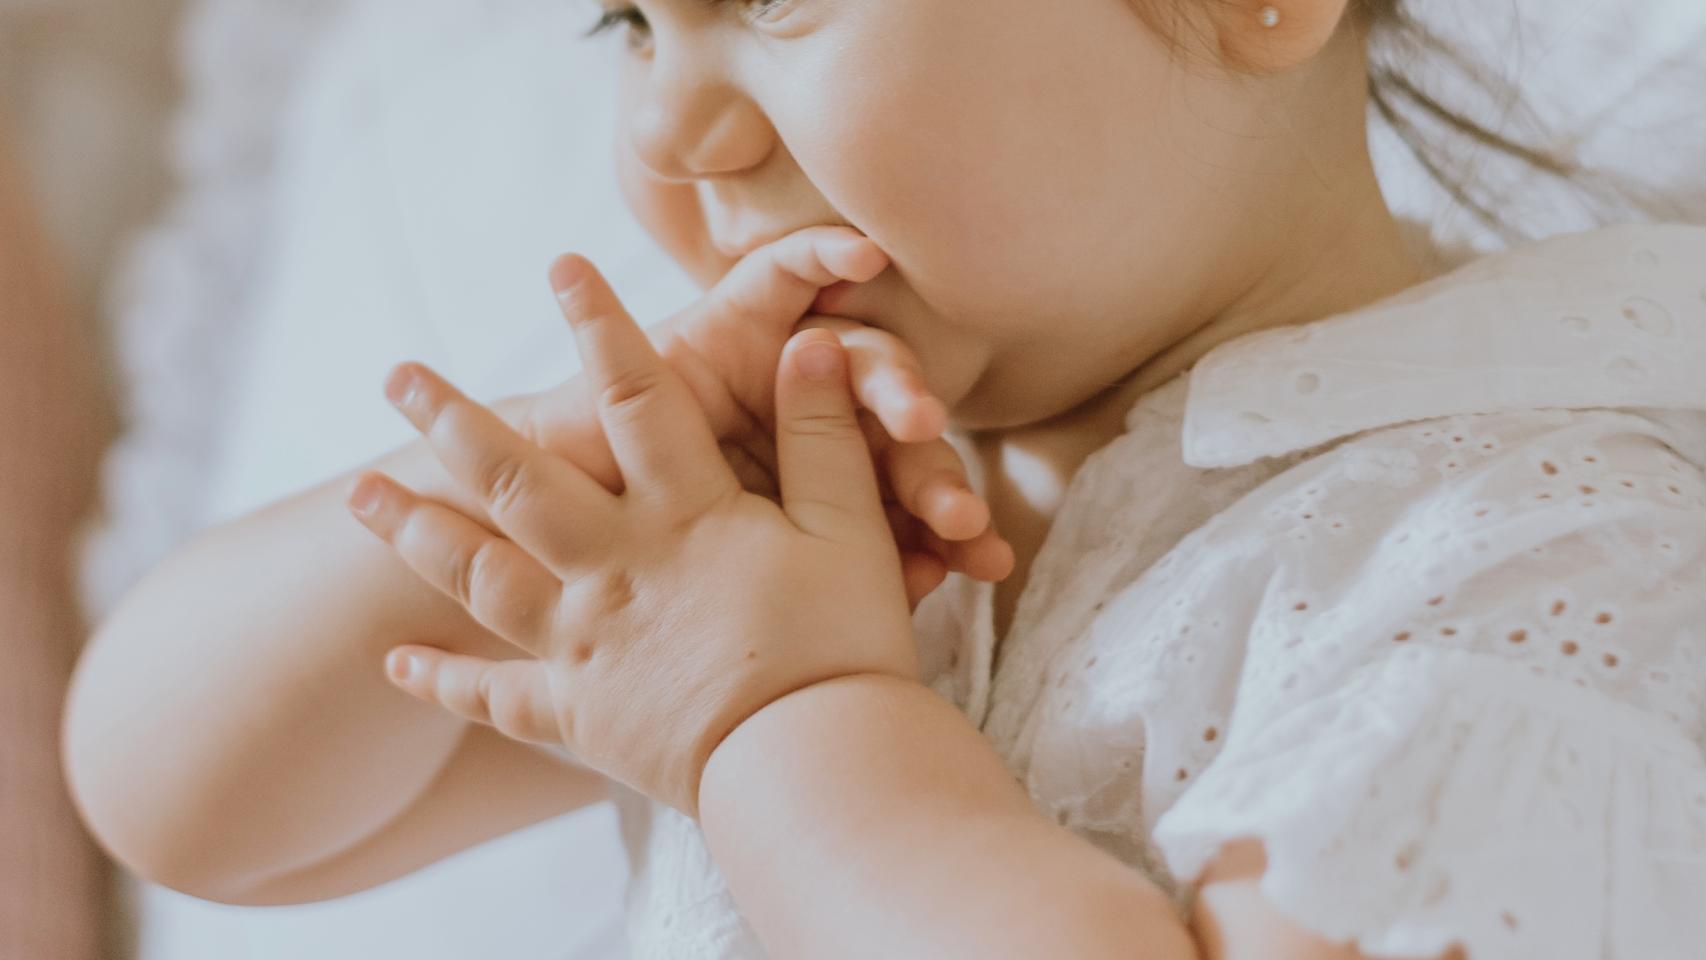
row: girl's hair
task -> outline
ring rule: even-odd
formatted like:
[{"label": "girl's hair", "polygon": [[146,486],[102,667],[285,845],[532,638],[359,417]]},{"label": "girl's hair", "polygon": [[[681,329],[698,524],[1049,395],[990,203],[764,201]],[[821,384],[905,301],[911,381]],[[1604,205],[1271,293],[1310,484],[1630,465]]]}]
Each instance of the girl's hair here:
[{"label": "girl's hair", "polygon": [[[1457,48],[1410,14],[1408,0],[1350,0],[1349,26],[1365,31],[1368,40],[1370,104],[1389,126],[1411,158],[1454,201],[1507,243],[1531,239],[1536,232],[1518,225],[1520,216],[1509,201],[1513,187],[1530,188],[1534,177],[1566,187],[1589,220],[1601,223],[1635,217],[1662,219],[1677,217],[1677,208],[1631,182],[1581,164],[1572,147],[1551,133],[1517,90],[1515,82]],[[1131,0],[1141,16],[1179,51],[1178,32],[1183,23],[1182,4],[1201,0]],[[1509,172],[1496,183],[1484,173],[1490,149],[1492,156],[1507,161]],[[1512,21],[1513,40],[1520,40],[1520,26]],[[1206,0],[1223,3],[1241,0]]]}]

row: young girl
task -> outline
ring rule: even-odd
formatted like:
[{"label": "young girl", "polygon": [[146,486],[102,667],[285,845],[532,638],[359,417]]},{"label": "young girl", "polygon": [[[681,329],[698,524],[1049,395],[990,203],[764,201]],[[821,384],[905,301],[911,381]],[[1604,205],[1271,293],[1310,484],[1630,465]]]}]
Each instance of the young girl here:
[{"label": "young girl", "polygon": [[[73,783],[104,840],[176,885],[246,902],[281,902],[361,888],[597,794],[595,782],[493,733],[552,743],[650,799],[621,793],[635,868],[631,929],[637,956],[1666,957],[1696,957],[1706,939],[1706,387],[1706,229],[1629,226],[1552,239],[1425,281],[1377,187],[1367,149],[1366,34],[1392,2],[1192,0],[777,0],[734,3],[644,0],[601,21],[624,30],[625,187],[659,242],[707,283],[768,242],[823,224],[857,227],[889,264],[874,280],[829,286],[814,306],[904,341],[1015,556],[1012,575],[955,576],[902,619],[927,578],[896,555],[878,481],[843,373],[810,382],[800,362],[830,335],[813,329],[790,340],[774,385],[780,505],[741,490],[716,446],[721,424],[699,387],[650,347],[585,262],[565,259],[556,271],[619,474],[614,478],[543,451],[423,368],[400,367],[391,391],[452,478],[428,497],[372,476],[351,503],[408,566],[384,567],[332,525],[327,487],[227,530],[137,592],[84,661],[69,718]],[[218,603],[243,552],[270,551],[295,620],[258,617],[255,593]],[[171,705],[137,698],[135,666],[183,663]],[[403,638],[388,662],[394,683],[450,712],[411,713],[379,694],[375,663]],[[219,647],[185,640],[187,590],[231,633]],[[146,785],[113,752],[174,738]],[[451,610],[486,625],[478,643],[448,636]],[[429,608],[404,582],[409,569],[450,597]],[[255,792],[236,833],[226,789]]]}]

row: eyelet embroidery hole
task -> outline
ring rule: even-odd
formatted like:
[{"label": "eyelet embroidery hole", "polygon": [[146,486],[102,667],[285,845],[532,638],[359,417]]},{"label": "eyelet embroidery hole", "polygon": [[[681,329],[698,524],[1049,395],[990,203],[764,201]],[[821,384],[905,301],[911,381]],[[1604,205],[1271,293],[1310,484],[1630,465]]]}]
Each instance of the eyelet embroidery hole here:
[{"label": "eyelet embroidery hole", "polygon": [[1648,372],[1644,365],[1633,358],[1625,356],[1615,358],[1606,365],[1605,369],[1608,376],[1615,380],[1623,382],[1636,382],[1644,380],[1648,377]]},{"label": "eyelet embroidery hole", "polygon": [[1622,311],[1622,316],[1640,330],[1653,336],[1668,337],[1674,333],[1675,325],[1674,317],[1669,309],[1657,301],[1642,297],[1635,297],[1625,302]]},{"label": "eyelet embroidery hole", "polygon": [[1517,629],[1510,632],[1507,637],[1508,641],[1513,644],[1521,644],[1525,642],[1528,636],[1527,630],[1523,629]]},{"label": "eyelet embroidery hole", "polygon": [[1580,648],[1578,643],[1572,640],[1566,640],[1561,644],[1560,649],[1563,654],[1567,656],[1573,656],[1577,654]]}]

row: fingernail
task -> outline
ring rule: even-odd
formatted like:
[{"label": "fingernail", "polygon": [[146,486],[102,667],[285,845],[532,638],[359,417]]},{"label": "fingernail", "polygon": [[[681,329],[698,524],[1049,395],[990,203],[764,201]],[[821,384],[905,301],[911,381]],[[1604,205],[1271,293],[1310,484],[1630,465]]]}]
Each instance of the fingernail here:
[{"label": "fingernail", "polygon": [[811,344],[801,349],[798,364],[805,378],[814,382],[825,382],[834,378],[842,365],[842,351],[839,346],[825,342]]},{"label": "fingernail", "polygon": [[420,671],[422,665],[419,657],[412,654],[393,655],[392,659],[391,670],[392,677],[399,682],[407,682]]},{"label": "fingernail", "polygon": [[413,370],[405,366],[397,368],[387,380],[385,386],[386,397],[398,408],[406,410],[412,408],[419,397],[419,378]]},{"label": "fingernail", "polygon": [[381,483],[371,476],[362,478],[350,494],[347,503],[353,511],[363,516],[370,516],[374,514],[384,497],[384,491]]},{"label": "fingernail", "polygon": [[586,276],[586,263],[584,259],[575,254],[566,254],[557,258],[553,263],[549,272],[549,280],[554,291],[561,300],[572,292]]},{"label": "fingernail", "polygon": [[585,319],[582,301],[582,286],[589,274],[589,264],[577,255],[564,255],[554,262],[550,271],[550,281],[561,311],[571,323],[577,325]]}]

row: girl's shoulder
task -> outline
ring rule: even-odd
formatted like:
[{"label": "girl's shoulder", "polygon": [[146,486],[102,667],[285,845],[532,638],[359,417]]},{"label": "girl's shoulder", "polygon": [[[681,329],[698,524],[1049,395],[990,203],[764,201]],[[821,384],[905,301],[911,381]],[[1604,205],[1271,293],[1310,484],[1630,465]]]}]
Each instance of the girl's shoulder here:
[{"label": "girl's shoulder", "polygon": [[[1264,330],[1223,343],[1199,360],[1191,372],[1181,435],[1184,462],[1198,468],[1243,466],[1262,458],[1292,455],[1370,431],[1433,420],[1548,410],[1639,409],[1669,423],[1679,454],[1706,469],[1706,284],[1706,226],[1628,225],[1553,238],[1480,259],[1367,308],[1305,324]],[[1437,439],[1416,430],[1414,441]]]},{"label": "girl's shoulder", "polygon": [[1420,583],[1470,572],[1573,543],[1621,544],[1598,552],[1595,564],[1706,554],[1706,240],[1706,228],[1644,224],[1564,236],[1488,257],[1383,302],[1300,327],[1267,330],[1222,344],[1199,361],[1189,378],[1181,438],[1183,461],[1195,468],[1248,468],[1267,479],[1205,525],[1203,540],[1225,556],[1268,556],[1320,578],[1365,585],[1372,574]]}]

